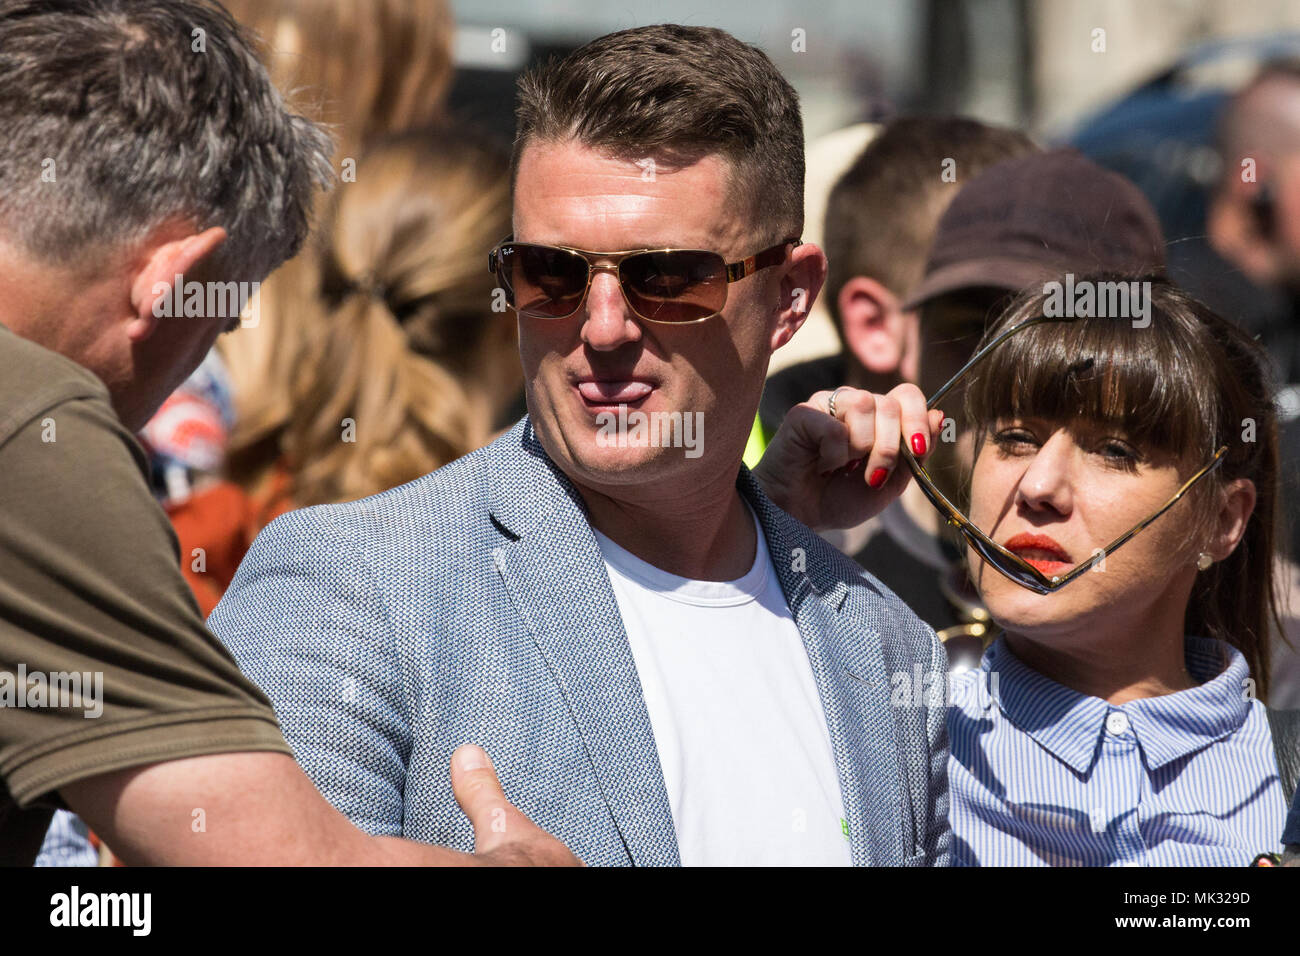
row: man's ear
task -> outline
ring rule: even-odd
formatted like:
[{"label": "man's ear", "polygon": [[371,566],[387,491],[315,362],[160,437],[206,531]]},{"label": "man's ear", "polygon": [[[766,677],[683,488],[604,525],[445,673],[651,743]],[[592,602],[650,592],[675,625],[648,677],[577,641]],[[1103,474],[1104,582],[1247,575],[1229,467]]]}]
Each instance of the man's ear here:
[{"label": "man's ear", "polygon": [[908,315],[903,311],[901,300],[879,281],[865,276],[857,276],[848,280],[840,291],[837,304],[846,346],[867,371],[876,375],[898,377],[905,356],[909,354],[910,341]]},{"label": "man's ear", "polygon": [[1224,560],[1233,552],[1243,536],[1257,500],[1255,484],[1248,479],[1240,478],[1229,482],[1220,501],[1216,532],[1211,545],[1214,561]]},{"label": "man's ear", "polygon": [[827,272],[827,260],[822,250],[814,243],[803,243],[793,249],[780,283],[780,295],[779,310],[771,341],[772,352],[780,348],[790,340],[806,320],[813,304],[825,281]]},{"label": "man's ear", "polygon": [[[143,263],[136,273],[131,285],[131,305],[134,316],[126,327],[127,336],[133,342],[140,342],[148,339],[156,330],[160,316],[167,314],[164,309],[155,307],[161,305],[160,301],[171,297],[174,283],[190,281],[185,276],[199,271],[200,264],[222,245],[228,236],[222,227],[212,227],[202,232],[161,243],[144,252]],[[178,295],[183,299],[183,286]]]}]

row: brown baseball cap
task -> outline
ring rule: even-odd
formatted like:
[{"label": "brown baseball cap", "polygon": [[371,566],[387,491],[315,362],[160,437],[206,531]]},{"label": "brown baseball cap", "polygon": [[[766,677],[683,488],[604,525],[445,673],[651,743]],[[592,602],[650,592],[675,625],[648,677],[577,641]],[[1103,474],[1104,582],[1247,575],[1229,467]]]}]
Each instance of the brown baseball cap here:
[{"label": "brown baseball cap", "polygon": [[962,188],[939,222],[920,285],[909,294],[903,307],[910,310],[937,296],[971,287],[994,287],[1016,292],[1069,272],[1163,273],[1165,241],[1155,211],[1137,187],[1122,176],[1105,169],[1070,148],[1016,157],[987,168]]}]

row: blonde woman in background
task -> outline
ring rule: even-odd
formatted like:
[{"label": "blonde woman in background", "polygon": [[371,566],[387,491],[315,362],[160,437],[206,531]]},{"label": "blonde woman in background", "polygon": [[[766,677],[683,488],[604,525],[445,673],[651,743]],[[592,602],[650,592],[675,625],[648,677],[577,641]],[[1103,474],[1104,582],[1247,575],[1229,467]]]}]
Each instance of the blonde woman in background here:
[{"label": "blonde woman in background", "polygon": [[[448,4],[438,0],[228,0],[224,3],[240,23],[257,34],[258,49],[281,93],[303,114],[329,126],[337,147],[331,162],[341,186],[354,178],[356,158],[380,136],[437,125],[444,117],[446,96],[452,79],[454,25]],[[289,261],[264,283],[253,301],[252,315],[245,314],[246,334],[224,337],[196,373],[172,395],[140,435],[150,453],[155,494],[166,508],[178,506],[220,474],[229,436],[252,394],[259,405],[271,399],[287,406],[286,383],[273,376],[274,356],[301,351],[303,329],[292,318],[292,305],[312,281],[302,257]]]},{"label": "blonde woman in background", "polygon": [[[292,508],[364,497],[412,480],[486,443],[519,403],[522,383],[513,317],[493,310],[494,281],[483,266],[486,251],[510,230],[508,163],[504,152],[463,132],[433,131],[406,134],[384,141],[358,163],[356,182],[340,185],[291,286],[278,285],[274,306],[298,331],[299,348],[280,348],[267,355],[267,387],[247,390],[229,448],[227,481],[201,492],[171,511],[189,578],[206,614],[215,606],[256,533],[273,518]],[[202,547],[203,569],[187,559]]]},{"label": "blonde woman in background", "polygon": [[259,33],[265,45],[265,58],[274,83],[298,110],[334,128],[338,149],[336,158],[355,157],[377,138],[394,132],[432,126],[444,118],[445,99],[452,79],[454,24],[449,5],[439,0],[224,0],[224,5],[244,25]]},{"label": "blonde woman in background", "polygon": [[[298,110],[328,125],[337,142],[334,164],[339,188],[347,186],[356,160],[377,138],[409,130],[433,127],[444,120],[446,97],[452,80],[454,24],[448,4],[440,0],[225,0],[225,5],[240,22],[258,32],[264,43],[264,55],[275,84]],[[269,400],[286,403],[285,383],[274,375],[278,355],[286,351],[296,354],[302,346],[302,327],[291,318],[303,286],[309,287],[313,277],[302,274],[305,264],[301,256],[285,264],[260,289],[257,326],[240,335],[225,336],[219,345],[234,395],[236,418],[242,418],[251,403],[262,406]]]}]

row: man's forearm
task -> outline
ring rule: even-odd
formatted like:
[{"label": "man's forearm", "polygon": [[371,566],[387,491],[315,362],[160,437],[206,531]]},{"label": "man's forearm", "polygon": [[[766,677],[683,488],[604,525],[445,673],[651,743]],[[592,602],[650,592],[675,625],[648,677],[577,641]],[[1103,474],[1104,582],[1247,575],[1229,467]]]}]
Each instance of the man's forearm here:
[{"label": "man's forearm", "polygon": [[60,789],[65,801],[99,834],[122,860],[130,865],[375,865],[435,862],[441,865],[467,861],[468,854],[364,833],[322,797],[299,767],[285,754],[251,752],[210,755],[164,762],[95,776]]},{"label": "man's forearm", "polygon": [[479,747],[461,746],[452,759],[454,796],[476,830],[476,854],[399,838],[366,834],[329,803],[288,755],[270,752],[232,753],[180,759],[98,775],[60,788],[63,798],[128,865],[274,865],[351,866],[582,865],[561,841],[541,830],[507,801],[488,757]]}]

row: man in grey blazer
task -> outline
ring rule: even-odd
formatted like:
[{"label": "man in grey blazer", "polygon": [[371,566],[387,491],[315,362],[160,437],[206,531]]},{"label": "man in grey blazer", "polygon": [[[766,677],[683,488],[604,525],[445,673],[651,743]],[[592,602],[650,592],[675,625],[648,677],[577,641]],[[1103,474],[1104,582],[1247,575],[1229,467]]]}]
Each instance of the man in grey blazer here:
[{"label": "man in grey blazer", "polygon": [[[945,699],[898,694],[899,679],[946,673],[944,654],[932,631],[884,587],[771,502],[740,462],[772,353],[797,331],[826,276],[822,250],[802,242],[803,140],[797,96],[764,54],[719,30],[663,25],[607,35],[522,79],[513,169],[515,235],[493,250],[490,263],[518,320],[529,415],[494,443],[417,481],[360,502],[292,511],[262,532],[209,624],[271,701],[297,759],[324,795],[361,828],[469,850],[475,833],[452,796],[447,759],[458,744],[472,740],[490,753],[509,800],[589,865],[784,864],[930,865],[948,862]],[[781,479],[825,508],[876,506],[906,479],[891,480],[901,434],[923,455],[933,440],[935,422],[917,390],[802,409],[784,442],[817,447],[789,455],[802,469]]]}]

